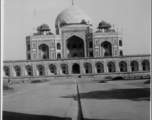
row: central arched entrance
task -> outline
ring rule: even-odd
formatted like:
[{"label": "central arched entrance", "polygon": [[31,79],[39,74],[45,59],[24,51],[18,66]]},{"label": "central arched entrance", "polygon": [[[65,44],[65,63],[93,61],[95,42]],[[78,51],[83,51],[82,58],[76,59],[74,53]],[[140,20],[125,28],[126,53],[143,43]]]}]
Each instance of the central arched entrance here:
[{"label": "central arched entrance", "polygon": [[76,64],[73,64],[72,68],[73,74],[80,74],[80,68],[79,64],[75,63]]},{"label": "central arched entrance", "polygon": [[85,56],[84,53],[84,42],[81,38],[76,36],[73,36],[69,38],[69,40],[68,38],[66,42],[67,48],[67,54],[68,58],[73,58],[84,57]]}]

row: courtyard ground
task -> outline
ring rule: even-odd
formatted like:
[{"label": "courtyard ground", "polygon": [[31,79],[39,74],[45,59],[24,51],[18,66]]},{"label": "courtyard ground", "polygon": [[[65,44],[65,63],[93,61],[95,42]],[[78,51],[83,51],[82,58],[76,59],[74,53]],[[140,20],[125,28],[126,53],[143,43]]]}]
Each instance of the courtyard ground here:
[{"label": "courtyard ground", "polygon": [[79,115],[79,109],[77,93],[77,83],[78,83],[80,102],[82,110],[83,118],[89,120],[150,120],[150,84],[144,84],[146,80],[130,80],[108,81],[104,83],[100,83],[103,78],[82,78],[80,79],[76,78],[71,79],[57,79],[42,83],[13,84],[9,86],[14,90],[7,90],[3,92],[3,120],[49,120],[71,119],[76,119]]}]

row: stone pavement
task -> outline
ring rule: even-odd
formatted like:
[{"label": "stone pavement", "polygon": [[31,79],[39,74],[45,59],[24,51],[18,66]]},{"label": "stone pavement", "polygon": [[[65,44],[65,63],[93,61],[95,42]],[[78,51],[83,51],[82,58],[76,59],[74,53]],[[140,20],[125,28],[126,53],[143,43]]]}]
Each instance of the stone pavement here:
[{"label": "stone pavement", "polygon": [[[64,119],[81,120],[81,118],[77,118],[80,116],[80,107],[82,110],[83,118],[87,120],[150,120],[150,105],[149,88],[142,85],[147,80],[113,81],[108,81],[105,83],[100,83],[101,78],[84,78],[78,79],[74,78],[72,79],[56,79],[49,82],[43,83],[23,84],[11,85],[9,86],[14,88],[14,92],[4,92],[3,103],[3,111],[4,120],[9,120],[13,118],[12,120],[60,120]],[[80,104],[78,104],[77,88],[77,81],[78,83],[79,92],[80,100]]]},{"label": "stone pavement", "polygon": [[[36,83],[32,85],[37,85],[37,87],[33,87],[26,89],[27,87],[24,88],[27,90],[22,90],[15,93],[5,95],[3,99],[3,111],[5,111],[4,115],[12,112],[15,114],[16,113],[22,113],[30,115],[37,115],[50,116],[50,120],[54,116],[58,118],[76,118],[78,113],[78,106],[77,101],[74,100],[74,98],[64,98],[61,96],[70,96],[68,95],[76,96],[77,92],[76,88],[75,81],[70,79],[70,83],[72,84],[53,84],[46,82],[48,83]],[[21,86],[26,86],[22,84]],[[13,85],[10,86],[13,87]],[[46,117],[43,118],[46,119]],[[74,84],[71,83],[73,82]]]},{"label": "stone pavement", "polygon": [[131,80],[127,82],[125,81],[109,81],[106,83],[100,83],[96,82],[88,84],[79,84],[79,88],[81,101],[83,115],[84,119],[88,119],[105,120],[150,120],[150,93],[149,88],[134,86],[136,85],[129,85],[127,84],[136,83],[143,83],[147,80],[143,80],[137,81],[139,80],[133,81],[135,80],[131,81]]}]

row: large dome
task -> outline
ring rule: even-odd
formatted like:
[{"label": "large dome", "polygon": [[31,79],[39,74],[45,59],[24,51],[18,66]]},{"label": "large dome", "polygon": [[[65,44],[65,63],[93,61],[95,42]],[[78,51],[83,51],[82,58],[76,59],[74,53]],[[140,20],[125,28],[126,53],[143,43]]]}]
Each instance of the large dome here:
[{"label": "large dome", "polygon": [[64,22],[69,23],[81,23],[83,19],[84,22],[84,20],[88,23],[89,21],[89,24],[92,24],[92,21],[89,15],[83,10],[78,7],[74,6],[72,6],[64,10],[58,15],[56,19],[55,26],[59,25],[58,24],[58,20],[60,23],[64,21]]}]

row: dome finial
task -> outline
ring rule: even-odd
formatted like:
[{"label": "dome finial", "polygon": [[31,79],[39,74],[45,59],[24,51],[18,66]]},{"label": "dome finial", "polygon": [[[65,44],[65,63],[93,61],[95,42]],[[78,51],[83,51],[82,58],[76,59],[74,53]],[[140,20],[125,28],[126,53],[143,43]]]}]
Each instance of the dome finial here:
[{"label": "dome finial", "polygon": [[74,5],[74,1],[72,0],[72,5]]}]

